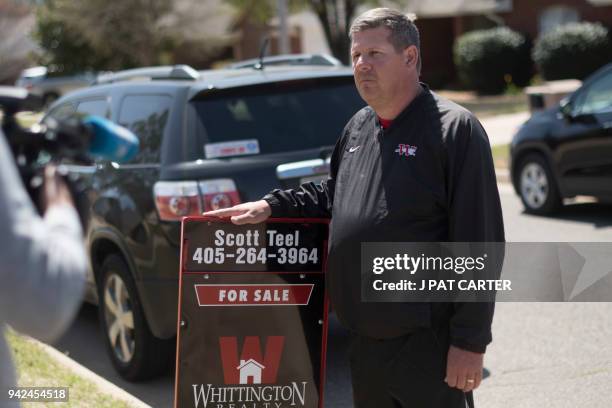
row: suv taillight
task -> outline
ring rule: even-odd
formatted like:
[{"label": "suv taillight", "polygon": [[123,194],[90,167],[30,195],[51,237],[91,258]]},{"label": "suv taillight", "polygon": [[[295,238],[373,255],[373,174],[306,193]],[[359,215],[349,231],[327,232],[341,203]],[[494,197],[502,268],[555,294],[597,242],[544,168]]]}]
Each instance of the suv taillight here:
[{"label": "suv taillight", "polygon": [[154,193],[156,206],[161,220],[168,221],[173,221],[180,220],[183,216],[198,215],[202,213],[201,201],[199,192],[197,182],[193,181],[185,181],[175,182],[159,181],[154,186]]},{"label": "suv taillight", "polygon": [[155,184],[154,189],[155,202],[161,220],[166,221],[180,221],[182,217],[200,215],[205,211],[229,207],[240,203],[240,199],[234,182],[230,179],[214,179],[200,182],[192,181],[160,181]]},{"label": "suv taillight", "polygon": [[231,207],[240,203],[240,198],[234,182],[232,179],[213,179],[199,182],[199,186],[202,197],[204,211],[208,211]]}]

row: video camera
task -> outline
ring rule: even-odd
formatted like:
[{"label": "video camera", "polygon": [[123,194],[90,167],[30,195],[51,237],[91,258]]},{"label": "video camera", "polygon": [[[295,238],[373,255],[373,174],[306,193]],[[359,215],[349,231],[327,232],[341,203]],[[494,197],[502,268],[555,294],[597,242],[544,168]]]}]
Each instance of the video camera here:
[{"label": "video camera", "polygon": [[129,130],[98,116],[80,116],[76,114],[61,121],[48,116],[43,123],[33,125],[29,130],[22,127],[17,120],[17,113],[27,111],[40,111],[44,105],[41,97],[28,93],[27,89],[14,87],[0,87],[0,107],[3,112],[2,129],[14,155],[21,177],[34,203],[38,203],[38,191],[42,184],[42,171],[45,165],[51,163],[58,164],[58,171],[64,176],[71,191],[84,228],[87,217],[86,203],[82,198],[86,188],[75,174],[69,173],[67,165],[93,165],[93,159],[98,158],[120,163],[129,161],[139,152],[139,139]]}]

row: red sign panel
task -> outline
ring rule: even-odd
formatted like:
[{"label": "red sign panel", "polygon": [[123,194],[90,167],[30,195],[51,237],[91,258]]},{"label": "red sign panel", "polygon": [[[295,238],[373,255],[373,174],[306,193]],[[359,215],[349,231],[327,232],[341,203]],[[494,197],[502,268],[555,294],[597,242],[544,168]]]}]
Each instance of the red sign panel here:
[{"label": "red sign panel", "polygon": [[284,305],[308,305],[314,285],[312,284],[296,284],[292,285],[288,284],[262,285],[212,285],[200,284],[195,286],[196,294],[199,306],[239,306]]}]

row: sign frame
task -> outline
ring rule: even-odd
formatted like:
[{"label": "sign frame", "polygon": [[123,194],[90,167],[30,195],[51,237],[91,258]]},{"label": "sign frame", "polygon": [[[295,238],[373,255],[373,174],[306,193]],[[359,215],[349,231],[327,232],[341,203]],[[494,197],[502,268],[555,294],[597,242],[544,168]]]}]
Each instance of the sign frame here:
[{"label": "sign frame", "polygon": [[[232,274],[287,274],[322,275],[324,283],[327,270],[328,248],[328,234],[324,239],[322,243],[321,271],[312,271],[308,272],[298,271],[186,271],[186,264],[188,249],[185,233],[185,227],[187,223],[198,222],[206,222],[218,224],[232,224],[229,218],[221,218],[209,216],[191,216],[183,218],[181,224],[180,253],[177,326],[175,370],[174,397],[173,408],[180,408],[179,398],[180,359],[181,327],[185,324],[182,320],[183,288],[183,275],[209,275]],[[318,408],[324,408],[324,395],[328,330],[329,298],[323,282],[323,303],[322,308],[323,312],[322,321],[319,383]],[[294,218],[280,217],[267,219],[263,224],[322,224],[329,225],[330,220],[325,218]],[[249,305],[233,305],[245,307]],[[263,304],[261,306],[271,306]]]}]

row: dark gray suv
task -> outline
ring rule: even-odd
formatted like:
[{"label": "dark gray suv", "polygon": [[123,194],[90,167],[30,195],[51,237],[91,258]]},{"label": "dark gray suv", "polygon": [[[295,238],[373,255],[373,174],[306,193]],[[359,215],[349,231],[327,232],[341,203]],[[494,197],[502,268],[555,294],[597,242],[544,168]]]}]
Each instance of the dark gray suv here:
[{"label": "dark gray suv", "polygon": [[350,69],[339,67],[272,67],[261,70],[243,69],[196,71],[186,65],[129,70],[100,78],[97,85],[68,94],[52,105],[46,116],[59,118],[76,114],[100,115],[131,129],[140,138],[141,150],[132,162],[125,164],[103,162],[72,168],[88,185],[87,199],[90,212],[86,240],[91,260],[88,300],[99,304],[100,321],[113,364],[125,379],[136,380],[154,376],[166,369],[172,360],[177,323],[180,223],[182,217],[257,199],[273,188],[291,188],[307,181],[316,181],[326,177],[331,149],[349,118],[364,105],[356,90]]}]

